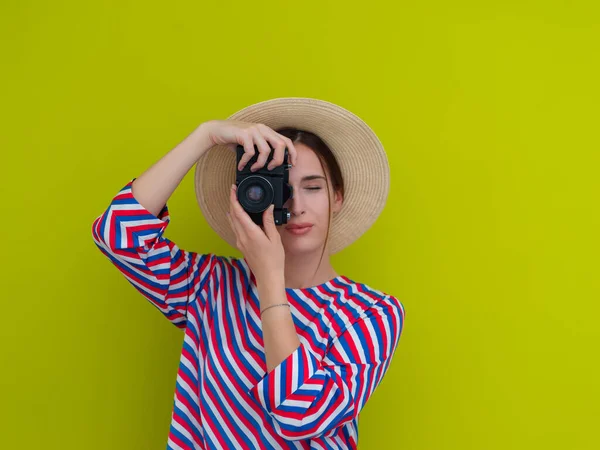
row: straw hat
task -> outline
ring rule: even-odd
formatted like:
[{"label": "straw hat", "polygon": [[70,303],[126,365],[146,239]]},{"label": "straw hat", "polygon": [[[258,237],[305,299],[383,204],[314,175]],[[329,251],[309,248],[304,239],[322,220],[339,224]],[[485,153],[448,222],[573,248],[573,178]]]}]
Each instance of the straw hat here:
[{"label": "straw hat", "polygon": [[[227,119],[264,124],[275,130],[282,127],[293,127],[316,134],[330,147],[340,167],[344,181],[344,198],[341,210],[333,217],[330,229],[330,254],[337,253],[352,243],[371,227],[385,206],[389,190],[390,178],[388,160],[382,144],[371,128],[356,115],[338,105],[314,98],[286,97],[263,101],[246,107],[232,115]],[[229,197],[230,187],[236,181],[236,154],[229,147],[217,145],[205,152],[197,161],[195,173],[195,190],[198,203],[205,218],[218,235],[235,248],[236,239],[226,216],[229,209]]]}]

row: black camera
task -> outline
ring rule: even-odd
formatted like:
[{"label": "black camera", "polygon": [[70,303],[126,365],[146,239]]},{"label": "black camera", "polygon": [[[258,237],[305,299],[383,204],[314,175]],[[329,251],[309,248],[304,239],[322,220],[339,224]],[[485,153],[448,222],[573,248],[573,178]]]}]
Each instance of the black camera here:
[{"label": "black camera", "polygon": [[256,224],[263,225],[262,216],[264,212],[270,205],[274,203],[274,221],[276,225],[286,224],[290,218],[290,214],[287,209],[283,207],[287,200],[293,197],[293,190],[289,183],[289,170],[291,166],[288,162],[288,149],[284,148],[284,157],[283,164],[268,170],[267,165],[272,161],[274,154],[274,148],[268,143],[271,149],[270,154],[264,166],[253,173],[250,169],[257,160],[259,155],[258,147],[254,145],[255,155],[249,160],[240,172],[237,167],[244,153],[244,146],[238,145],[236,149],[237,156],[236,163],[236,175],[237,197],[240,204]]}]

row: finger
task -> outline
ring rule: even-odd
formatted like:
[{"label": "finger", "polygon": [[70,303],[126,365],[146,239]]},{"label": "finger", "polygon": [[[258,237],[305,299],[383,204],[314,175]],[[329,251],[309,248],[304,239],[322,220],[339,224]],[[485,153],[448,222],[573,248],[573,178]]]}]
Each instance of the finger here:
[{"label": "finger", "polygon": [[255,150],[254,143],[251,135],[249,133],[245,139],[244,137],[243,143],[244,149],[244,153],[242,156],[238,165],[238,170],[240,171],[244,168],[248,161],[254,157],[256,151]]},{"label": "finger", "polygon": [[251,166],[251,171],[255,171],[259,169],[264,166],[267,160],[270,155],[272,150],[267,141],[263,136],[260,131],[256,130],[253,135],[254,136],[254,140],[259,150],[259,155],[256,162]]},{"label": "finger", "polygon": [[258,231],[261,231],[259,226],[255,224],[247,213],[243,208],[237,199],[237,189],[235,185],[232,185],[230,196],[230,206],[232,219],[239,235],[240,239],[246,239],[249,235]]},{"label": "finger", "polygon": [[284,160],[284,152],[286,147],[286,143],[282,137],[282,136],[272,130],[267,133],[266,137],[271,144],[274,149],[273,157],[267,167],[269,171],[283,164]]},{"label": "finger", "polygon": [[269,143],[272,148],[272,154],[273,156],[269,162],[267,169],[271,170],[274,168],[283,164],[284,156],[284,152],[286,145],[286,143],[283,136],[276,132],[271,128],[263,124],[260,124],[262,135],[265,140]]},{"label": "finger", "polygon": [[227,215],[231,226],[234,230],[235,238],[235,247],[240,251],[245,254],[245,242],[246,242],[243,238],[242,239],[238,230],[240,226],[235,224],[235,221],[230,213],[228,211]]},{"label": "finger", "polygon": [[230,209],[227,213],[227,215],[233,230],[237,237],[239,237],[239,232],[238,227],[234,220],[234,215],[233,211],[234,211],[232,195],[234,198],[236,195],[234,188],[232,184],[232,187],[230,197]]},{"label": "finger", "polygon": [[275,239],[279,234],[277,230],[275,225],[273,212],[274,210],[274,204],[271,204],[263,214],[263,225],[264,231],[268,238],[271,240]]},{"label": "finger", "polygon": [[297,164],[297,151],[291,139],[287,138],[288,137],[283,137],[285,142],[286,142],[286,146],[288,150],[288,159],[290,163],[294,166],[298,165]]},{"label": "finger", "polygon": [[239,217],[239,213],[236,208],[235,203],[240,203],[237,200],[236,188],[233,185],[230,197],[230,210],[228,214],[232,226],[236,235],[236,239],[237,247],[241,250],[243,246],[246,241],[246,233],[243,226],[240,222]]}]

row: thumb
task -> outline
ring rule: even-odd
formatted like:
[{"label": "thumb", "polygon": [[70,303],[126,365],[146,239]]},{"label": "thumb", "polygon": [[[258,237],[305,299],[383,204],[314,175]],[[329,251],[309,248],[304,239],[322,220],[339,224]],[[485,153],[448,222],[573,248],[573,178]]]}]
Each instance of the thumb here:
[{"label": "thumb", "polygon": [[274,208],[274,204],[272,204],[263,212],[263,224],[264,230],[266,234],[270,239],[274,237],[278,232],[275,225],[273,212]]}]

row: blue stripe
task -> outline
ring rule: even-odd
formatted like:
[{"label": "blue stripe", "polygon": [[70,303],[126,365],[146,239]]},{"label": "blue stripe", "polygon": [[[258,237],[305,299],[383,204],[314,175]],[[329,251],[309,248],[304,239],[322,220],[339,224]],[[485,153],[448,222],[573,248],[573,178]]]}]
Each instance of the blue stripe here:
[{"label": "blue stripe", "polygon": [[187,446],[190,448],[194,448],[194,444],[186,437],[177,430],[175,428],[172,422],[170,428],[170,433],[177,437],[179,439]]},{"label": "blue stripe", "polygon": [[[226,449],[235,449],[236,445],[230,440],[220,422],[220,420],[215,417],[209,404],[208,404],[208,394],[205,394],[207,398],[204,400],[204,395],[201,397],[201,401],[206,406],[203,410],[211,419],[212,427],[216,429],[215,434],[227,442]],[[205,378],[206,382],[202,385],[206,387],[206,390],[212,393],[215,399],[211,399],[217,409],[222,413],[226,413],[220,401],[220,395],[212,387],[212,386],[208,380],[208,376],[205,372]],[[211,441],[211,436],[207,434],[206,436],[207,440],[217,446],[216,449],[221,444],[217,441]],[[214,365],[210,363],[210,358],[207,357],[206,364],[214,367]],[[215,367],[213,371],[218,378],[219,371]],[[230,420],[227,424],[228,426],[235,425],[234,421]],[[207,367],[205,371],[209,371]]]},{"label": "blue stripe", "polygon": [[[177,416],[181,418],[187,424],[189,428],[196,432],[195,434],[200,434],[200,431],[193,423],[188,417],[186,413],[180,408],[176,404],[177,399],[175,397],[173,402],[174,406],[174,410],[177,412]],[[176,390],[180,395],[186,399],[188,404],[192,405],[192,408],[197,407],[192,399],[187,393],[181,384],[177,380],[176,385]]]}]

